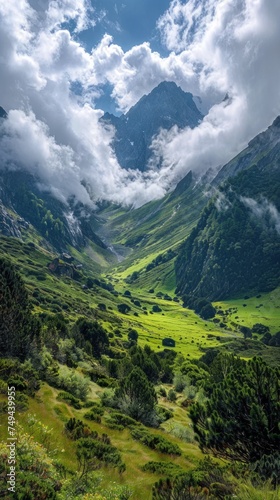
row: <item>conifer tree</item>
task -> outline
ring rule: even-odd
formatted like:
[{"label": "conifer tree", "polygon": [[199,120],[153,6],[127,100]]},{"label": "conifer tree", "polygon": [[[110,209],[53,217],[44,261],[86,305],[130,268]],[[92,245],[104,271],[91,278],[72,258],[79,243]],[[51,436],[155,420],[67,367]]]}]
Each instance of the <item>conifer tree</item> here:
[{"label": "conifer tree", "polygon": [[269,366],[260,358],[255,358],[247,362],[228,357],[227,362],[231,362],[232,366],[222,380],[213,386],[209,399],[205,405],[196,402],[191,408],[190,415],[194,424],[194,429],[197,434],[201,448],[205,451],[211,451],[220,457],[253,463],[260,459],[264,455],[270,455],[278,451],[280,447],[280,370]]},{"label": "conifer tree", "polygon": [[40,329],[40,325],[37,319],[32,316],[31,311],[31,306],[28,299],[28,295],[24,284],[20,276],[16,271],[13,265],[6,259],[0,257],[0,350],[1,356],[8,357],[16,357],[23,361],[28,356],[30,345],[33,339],[39,336]]},{"label": "conifer tree", "polygon": [[120,386],[116,393],[116,397],[120,408],[126,413],[133,418],[140,421],[145,424],[150,425],[156,425],[155,405],[157,401],[157,397],[153,386],[149,381],[144,372],[139,367],[135,367],[131,372],[131,373],[120,382]]}]

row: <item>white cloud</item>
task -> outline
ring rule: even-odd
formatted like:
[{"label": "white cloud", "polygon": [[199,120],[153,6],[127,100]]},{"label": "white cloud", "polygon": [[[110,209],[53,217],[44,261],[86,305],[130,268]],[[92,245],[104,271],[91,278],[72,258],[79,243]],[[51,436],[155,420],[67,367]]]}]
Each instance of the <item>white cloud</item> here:
[{"label": "white cloud", "polygon": [[91,26],[94,26],[95,23],[93,19],[90,15],[93,11],[93,9],[89,0],[75,0],[75,2],[72,0],[50,0],[48,6],[46,13],[46,21],[50,30],[60,27],[64,23],[71,21],[75,21],[76,25],[73,32],[79,32],[84,30]]},{"label": "white cloud", "polygon": [[159,27],[169,48],[186,47],[178,56],[192,66],[197,75],[198,93],[206,96],[219,91],[228,92],[231,97],[228,101],[212,107],[209,113],[198,128],[192,130],[176,131],[161,135],[154,141],[155,153],[160,156],[166,169],[171,163],[175,164],[171,178],[174,174],[180,178],[190,169],[203,173],[207,168],[220,166],[225,163],[246,145],[249,139],[268,126],[279,112],[280,106],[280,89],[279,85],[280,71],[278,48],[280,44],[280,35],[276,21],[280,14],[280,3],[274,0],[268,3],[264,0],[230,1],[221,1],[205,0],[201,2],[191,0],[187,3],[173,0],[169,10],[159,21]]},{"label": "white cloud", "polygon": [[248,207],[251,211],[254,216],[261,220],[264,225],[270,227],[274,227],[276,231],[280,234],[280,214],[274,204],[270,202],[265,198],[261,199],[261,201],[257,201],[252,198],[246,197],[241,196],[240,199],[244,205]]},{"label": "white cloud", "polygon": [[[69,1],[0,0],[0,105],[10,112],[2,144],[2,157],[23,162],[26,167],[40,176],[42,182],[65,198],[71,193],[90,204],[89,195],[137,205],[162,196],[191,169],[201,175],[207,168],[220,166],[241,150],[252,137],[268,126],[279,112],[280,94],[280,70],[279,59],[280,33],[277,24],[280,14],[279,0],[206,0],[172,1],[168,10],[159,20],[158,28],[170,53],[164,58],[145,42],[125,52],[108,33],[90,53],[79,41],[78,33],[96,22],[90,2],[86,0]],[[173,80],[184,89],[202,97],[207,108],[223,99],[227,91],[232,98],[214,106],[197,129],[162,131],[153,143],[155,155],[151,170],[145,173],[124,171],[118,164],[111,147],[113,131],[103,129],[98,120],[102,113],[91,108],[101,85],[108,82],[113,86],[113,95],[120,109],[125,111],[135,104],[143,94],[148,93],[163,80]],[[81,179],[87,183],[88,191],[80,184]],[[72,92],[75,85],[79,93]]]}]

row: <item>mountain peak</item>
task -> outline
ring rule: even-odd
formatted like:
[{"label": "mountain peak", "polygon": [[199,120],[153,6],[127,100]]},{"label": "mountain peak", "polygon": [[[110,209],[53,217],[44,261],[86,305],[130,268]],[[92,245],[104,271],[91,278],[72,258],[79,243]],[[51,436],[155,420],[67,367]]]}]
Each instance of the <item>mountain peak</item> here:
[{"label": "mountain peak", "polygon": [[203,118],[203,116],[196,106],[191,93],[185,92],[173,82],[167,81],[163,81],[148,94],[143,96],[126,114],[120,117],[116,117],[107,113],[102,117],[101,121],[114,125],[116,132],[114,144],[116,155],[121,166],[127,169],[138,169],[142,171],[147,169],[149,160],[152,156],[152,152],[150,148],[154,136],[158,134],[161,129],[169,130],[175,125],[180,129],[187,127],[195,128]]},{"label": "mountain peak", "polygon": [[0,105],[0,118],[5,118],[7,117],[7,113]]}]

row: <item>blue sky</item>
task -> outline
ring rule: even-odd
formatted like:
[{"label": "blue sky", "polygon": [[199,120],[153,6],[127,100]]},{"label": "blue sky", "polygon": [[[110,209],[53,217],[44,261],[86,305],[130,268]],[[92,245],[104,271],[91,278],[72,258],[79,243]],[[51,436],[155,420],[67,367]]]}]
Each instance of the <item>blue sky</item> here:
[{"label": "blue sky", "polygon": [[135,45],[140,44],[145,41],[150,42],[152,48],[163,54],[166,50],[160,42],[159,34],[156,28],[156,23],[159,18],[168,8],[170,4],[169,0],[99,0],[95,0],[91,2],[95,12],[94,17],[99,19],[94,28],[88,30],[82,34],[82,38],[86,44],[90,47],[97,44],[105,33],[112,35],[115,43],[119,45],[126,51]]},{"label": "blue sky", "polygon": [[[168,53],[166,48],[161,42],[160,33],[156,26],[158,20],[168,8],[170,4],[170,0],[115,0],[91,0],[94,11],[93,17],[97,20],[95,26],[84,31],[79,34],[79,38],[89,51],[95,46],[99,44],[101,39],[106,33],[112,35],[114,43],[118,44],[126,52],[135,45],[139,45],[144,42],[149,42],[152,49],[158,52],[165,57]],[[118,115],[121,113],[117,111],[115,100],[111,97],[112,85],[108,84],[102,86],[103,95],[96,101],[96,105],[102,109]]]}]

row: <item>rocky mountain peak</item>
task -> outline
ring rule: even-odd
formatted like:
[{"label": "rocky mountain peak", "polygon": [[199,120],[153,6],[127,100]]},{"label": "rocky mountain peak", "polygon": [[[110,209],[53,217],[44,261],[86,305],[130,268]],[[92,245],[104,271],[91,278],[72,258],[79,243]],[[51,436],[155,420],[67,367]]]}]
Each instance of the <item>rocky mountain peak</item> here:
[{"label": "rocky mountain peak", "polygon": [[101,119],[103,122],[114,126],[116,130],[114,145],[116,155],[121,166],[127,169],[138,169],[142,171],[147,169],[148,163],[151,156],[151,152],[150,147],[154,136],[162,129],[170,130],[175,124],[180,128],[188,127],[195,128],[204,117],[197,108],[191,93],[185,92],[173,82],[164,81],[152,90],[150,94],[144,96],[125,114],[119,117],[106,113]]}]

